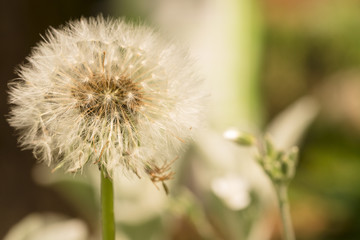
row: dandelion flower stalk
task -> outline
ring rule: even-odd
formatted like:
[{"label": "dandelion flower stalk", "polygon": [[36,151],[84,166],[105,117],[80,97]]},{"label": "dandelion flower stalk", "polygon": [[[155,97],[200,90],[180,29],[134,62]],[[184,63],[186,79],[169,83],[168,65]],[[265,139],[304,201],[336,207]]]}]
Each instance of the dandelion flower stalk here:
[{"label": "dandelion flower stalk", "polygon": [[113,185],[112,180],[108,177],[106,172],[104,168],[102,166],[101,168],[101,198],[102,220],[102,232],[103,240],[114,240],[115,238],[115,229],[114,210],[113,205],[114,207],[113,198]]},{"label": "dandelion flower stalk", "polygon": [[285,240],[295,240],[295,235],[293,230],[290,212],[289,201],[288,202],[287,190],[288,186],[287,185],[283,183],[279,183],[274,185],[277,196],[280,211],[281,219],[283,226],[283,236]]},{"label": "dandelion flower stalk", "polygon": [[24,149],[31,149],[36,158],[52,167],[54,171],[60,168],[73,173],[82,172],[85,165],[99,165],[101,172],[101,186],[104,239],[113,239],[114,231],[112,185],[115,175],[120,174],[130,177],[146,178],[155,183],[161,182],[168,193],[165,181],[173,178],[174,173],[171,169],[171,165],[186,141],[199,124],[203,95],[201,88],[201,80],[194,71],[194,64],[189,56],[188,51],[173,39],[169,39],[147,26],[126,23],[123,19],[115,20],[100,17],[72,21],[58,29],[51,29],[43,39],[33,50],[27,59],[27,63],[19,66],[18,71],[19,78],[9,82],[9,101],[12,106],[8,122],[16,129],[19,136],[19,142]]}]

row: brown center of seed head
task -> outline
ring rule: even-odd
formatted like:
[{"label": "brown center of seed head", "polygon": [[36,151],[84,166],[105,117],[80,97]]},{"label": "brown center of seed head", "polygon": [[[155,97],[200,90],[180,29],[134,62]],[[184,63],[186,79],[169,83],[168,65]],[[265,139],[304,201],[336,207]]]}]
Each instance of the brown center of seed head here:
[{"label": "brown center of seed head", "polygon": [[133,82],[130,78],[122,76],[107,76],[104,74],[96,73],[84,80],[78,82],[72,92],[73,96],[78,100],[78,105],[81,112],[86,115],[104,118],[115,119],[126,121],[133,119],[139,109],[143,104],[143,96],[142,89],[138,83]]}]

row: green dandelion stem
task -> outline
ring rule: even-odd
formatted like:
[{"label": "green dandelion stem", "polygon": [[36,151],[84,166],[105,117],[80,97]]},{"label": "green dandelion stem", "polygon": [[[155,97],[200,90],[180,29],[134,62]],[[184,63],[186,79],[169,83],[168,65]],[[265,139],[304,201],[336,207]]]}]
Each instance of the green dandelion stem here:
[{"label": "green dandelion stem", "polygon": [[113,189],[113,185],[112,181],[107,174],[105,169],[101,166],[101,198],[102,230],[102,234],[103,240],[114,240],[115,238],[115,225],[114,216]]},{"label": "green dandelion stem", "polygon": [[284,183],[277,183],[279,184],[274,184],[275,186],[276,191],[279,204],[280,211],[283,228],[283,236],[284,240],[295,240],[295,237],[292,225],[288,198],[287,193],[287,185]]}]

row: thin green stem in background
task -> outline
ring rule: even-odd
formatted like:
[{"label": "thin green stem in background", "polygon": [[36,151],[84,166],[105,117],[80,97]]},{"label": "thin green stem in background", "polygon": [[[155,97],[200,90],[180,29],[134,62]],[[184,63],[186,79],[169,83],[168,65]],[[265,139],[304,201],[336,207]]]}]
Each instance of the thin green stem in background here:
[{"label": "thin green stem in background", "polygon": [[280,211],[282,223],[283,225],[283,236],[284,240],[295,240],[295,237],[292,225],[288,198],[287,193],[287,185],[284,183],[278,183],[280,184],[275,184],[275,187],[279,204]]},{"label": "thin green stem in background", "polygon": [[101,169],[101,198],[102,230],[102,234],[103,240],[114,240],[115,238],[115,225],[114,217],[113,190],[113,185],[112,181],[107,175],[107,174],[102,166]]}]

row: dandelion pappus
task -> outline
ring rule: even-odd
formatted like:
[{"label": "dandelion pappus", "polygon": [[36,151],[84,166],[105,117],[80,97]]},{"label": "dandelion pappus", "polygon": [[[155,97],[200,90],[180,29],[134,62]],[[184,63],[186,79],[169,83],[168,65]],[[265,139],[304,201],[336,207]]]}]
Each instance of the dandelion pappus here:
[{"label": "dandelion pappus", "polygon": [[169,192],[169,190],[165,182],[165,181],[173,179],[175,172],[170,169],[172,164],[179,158],[177,156],[175,159],[170,162],[166,162],[160,167],[156,166],[156,165],[152,167],[148,166],[146,169],[147,174],[149,175],[150,179],[154,184],[157,189],[159,190],[159,188],[156,184],[157,182],[161,182],[165,192],[168,196]]}]

